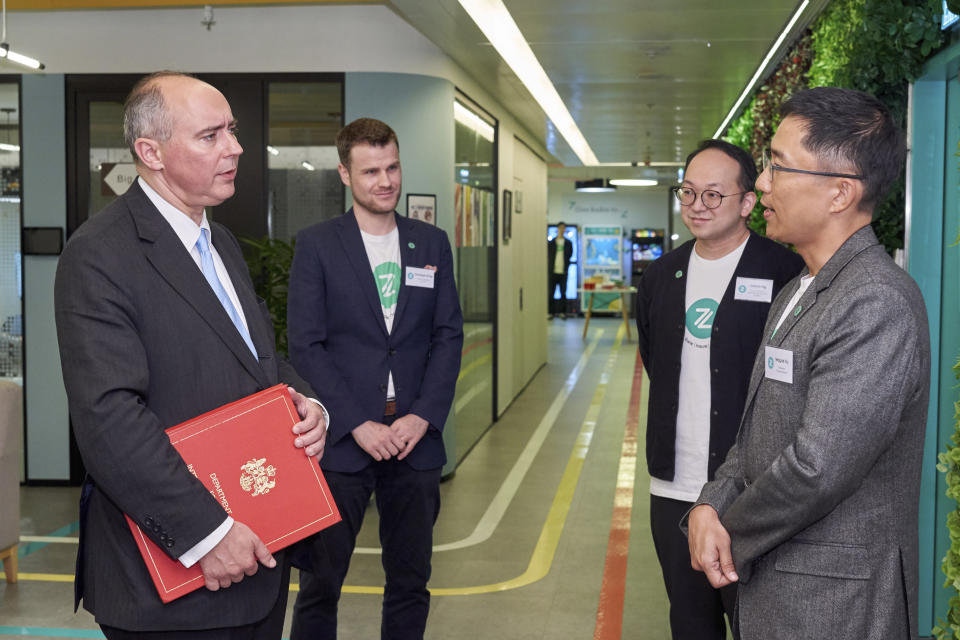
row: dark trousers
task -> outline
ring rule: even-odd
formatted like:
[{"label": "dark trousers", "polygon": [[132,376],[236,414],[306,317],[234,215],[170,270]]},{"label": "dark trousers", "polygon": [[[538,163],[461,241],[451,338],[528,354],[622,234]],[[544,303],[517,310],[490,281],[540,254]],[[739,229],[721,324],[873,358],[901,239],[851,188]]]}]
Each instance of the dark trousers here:
[{"label": "dark trousers", "polygon": [[[107,640],[281,640],[288,596],[290,565],[286,561],[281,584],[281,591],[274,606],[266,618],[250,625],[199,630],[171,631],[130,631],[119,629],[105,625],[100,626]],[[198,612],[198,619],[203,620],[203,612]]]},{"label": "dark trousers", "polygon": [[300,571],[300,592],[295,603],[291,640],[334,640],[337,636],[337,615],[338,601],[367,505],[374,493],[380,520],[379,534],[386,580],[382,609],[381,640],[422,639],[429,609],[430,596],[427,585],[431,572],[432,530],[440,508],[439,484],[441,469],[423,471],[413,470],[405,461],[391,460],[373,463],[357,473],[325,472],[325,476],[343,521],[317,534],[311,542],[312,571]]},{"label": "dark trousers", "polygon": [[[556,274],[551,272],[549,275],[548,296],[548,309],[551,314],[565,313],[567,306],[567,279],[566,274]],[[560,300],[554,300],[554,294],[558,285],[560,288]]]},{"label": "dark trousers", "polygon": [[692,507],[692,503],[651,495],[650,510],[652,535],[670,603],[670,621],[673,640],[722,640],[726,637],[725,612],[733,627],[737,585],[733,584],[719,589],[714,589],[703,573],[694,570],[691,565],[687,538],[679,528],[679,523],[685,513]]}]

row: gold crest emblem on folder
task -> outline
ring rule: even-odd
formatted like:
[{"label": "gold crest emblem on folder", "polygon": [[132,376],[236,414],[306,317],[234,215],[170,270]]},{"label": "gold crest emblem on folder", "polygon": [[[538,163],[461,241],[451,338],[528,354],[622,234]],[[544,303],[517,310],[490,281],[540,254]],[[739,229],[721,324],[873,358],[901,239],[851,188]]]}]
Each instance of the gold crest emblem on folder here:
[{"label": "gold crest emblem on folder", "polygon": [[267,494],[270,490],[276,486],[276,468],[272,465],[266,465],[266,458],[260,458],[251,460],[241,466],[241,472],[240,484],[243,490],[250,493],[254,497]]}]

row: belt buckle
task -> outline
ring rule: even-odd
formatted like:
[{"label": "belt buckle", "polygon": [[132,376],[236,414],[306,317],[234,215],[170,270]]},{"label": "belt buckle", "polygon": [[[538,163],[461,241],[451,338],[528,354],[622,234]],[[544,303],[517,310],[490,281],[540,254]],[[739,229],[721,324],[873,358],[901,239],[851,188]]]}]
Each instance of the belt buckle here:
[{"label": "belt buckle", "polygon": [[384,417],[396,416],[396,399],[388,399],[385,404]]}]

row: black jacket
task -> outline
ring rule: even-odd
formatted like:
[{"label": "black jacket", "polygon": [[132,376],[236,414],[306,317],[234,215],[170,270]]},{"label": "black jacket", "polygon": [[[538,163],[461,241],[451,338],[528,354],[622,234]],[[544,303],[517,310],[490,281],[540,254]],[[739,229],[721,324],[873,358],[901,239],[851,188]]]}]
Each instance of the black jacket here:
[{"label": "black jacket", "polygon": [[[760,345],[770,303],[734,300],[737,277],[772,279],[773,283],[772,301],[784,285],[797,275],[805,265],[799,255],[768,239],[751,232],[750,237],[718,308],[713,324],[710,346],[711,390],[711,416],[708,475],[711,480],[735,440],[741,417],[754,358]],[[689,260],[695,241],[691,240],[657,260],[646,268],[640,280],[636,297],[636,314],[640,355],[650,381],[646,446],[647,466],[651,476],[668,481],[674,480],[676,428],[682,348],[685,328],[685,293]]]}]

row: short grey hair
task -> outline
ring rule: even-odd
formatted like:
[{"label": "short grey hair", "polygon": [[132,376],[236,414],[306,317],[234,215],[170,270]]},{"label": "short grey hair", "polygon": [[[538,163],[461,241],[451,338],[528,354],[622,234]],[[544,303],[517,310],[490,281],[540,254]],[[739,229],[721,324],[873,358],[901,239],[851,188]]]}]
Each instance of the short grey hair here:
[{"label": "short grey hair", "polygon": [[193,77],[188,74],[172,71],[159,71],[146,76],[138,81],[125,100],[123,112],[123,123],[124,139],[132,154],[135,162],[140,162],[134,144],[138,138],[148,138],[163,142],[169,140],[173,132],[173,115],[167,110],[159,80],[170,77]]}]

